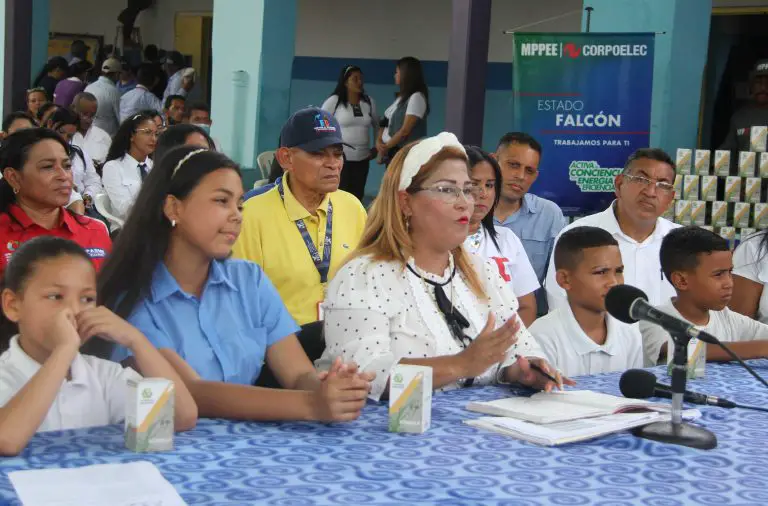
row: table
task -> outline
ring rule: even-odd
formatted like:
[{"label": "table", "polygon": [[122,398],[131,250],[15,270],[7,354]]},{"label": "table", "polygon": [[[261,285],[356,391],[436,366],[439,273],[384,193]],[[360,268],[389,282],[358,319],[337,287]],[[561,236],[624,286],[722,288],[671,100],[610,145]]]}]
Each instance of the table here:
[{"label": "table", "polygon": [[[6,474],[15,470],[148,460],[154,462],[190,505],[307,505],[336,504],[385,505],[389,504],[619,505],[669,506],[695,504],[768,505],[768,413],[702,407],[703,417],[700,423],[716,433],[720,445],[713,451],[701,451],[640,440],[624,432],[595,441],[554,448],[543,448],[463,425],[462,420],[479,416],[462,409],[469,400],[490,400],[508,395],[508,387],[484,387],[441,393],[434,396],[432,429],[422,435],[388,434],[386,406],[370,404],[359,421],[346,424],[327,425],[308,423],[239,423],[220,420],[201,420],[195,430],[176,436],[176,451],[159,454],[133,454],[123,448],[121,427],[106,427],[37,435],[21,457],[0,460],[0,497],[2,504],[19,504]],[[689,382],[689,389],[725,397],[740,403],[768,406],[768,391],[735,364],[707,364],[707,378]],[[618,374],[579,378],[579,388],[618,394]],[[768,377],[768,360],[751,362],[759,374]],[[669,379],[657,368],[661,380]]]}]

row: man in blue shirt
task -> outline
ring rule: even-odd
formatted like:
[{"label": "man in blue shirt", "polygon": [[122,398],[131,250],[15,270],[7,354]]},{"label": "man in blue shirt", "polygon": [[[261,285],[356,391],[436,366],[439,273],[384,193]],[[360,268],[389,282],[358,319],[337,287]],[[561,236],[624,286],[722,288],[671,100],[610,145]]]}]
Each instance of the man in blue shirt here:
[{"label": "man in blue shirt", "polygon": [[[547,266],[554,245],[554,241],[560,231],[567,223],[561,209],[553,202],[528,193],[531,186],[536,180],[539,174],[538,168],[542,151],[541,144],[528,134],[519,132],[512,132],[504,135],[499,142],[495,155],[502,170],[503,184],[500,200],[496,208],[494,223],[510,229],[519,237],[542,287],[546,274]],[[537,306],[539,315],[547,314],[546,291],[541,287],[536,293]]]}]

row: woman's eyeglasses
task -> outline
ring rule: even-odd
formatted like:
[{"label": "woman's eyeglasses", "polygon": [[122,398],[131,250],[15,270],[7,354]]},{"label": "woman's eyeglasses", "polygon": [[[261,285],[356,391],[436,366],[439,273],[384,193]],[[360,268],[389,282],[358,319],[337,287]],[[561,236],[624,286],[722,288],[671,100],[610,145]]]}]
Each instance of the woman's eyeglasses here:
[{"label": "woman's eyeglasses", "polygon": [[474,203],[477,190],[477,188],[473,186],[469,186],[462,188],[455,186],[443,186],[440,185],[432,187],[422,187],[413,189],[412,193],[415,193],[423,191],[429,192],[438,199],[448,204],[455,204],[462,195],[467,203]]},{"label": "woman's eyeglasses", "polygon": [[140,129],[137,129],[136,132],[147,136],[152,136],[156,138],[160,135],[160,132],[156,130],[149,128],[144,128]]}]

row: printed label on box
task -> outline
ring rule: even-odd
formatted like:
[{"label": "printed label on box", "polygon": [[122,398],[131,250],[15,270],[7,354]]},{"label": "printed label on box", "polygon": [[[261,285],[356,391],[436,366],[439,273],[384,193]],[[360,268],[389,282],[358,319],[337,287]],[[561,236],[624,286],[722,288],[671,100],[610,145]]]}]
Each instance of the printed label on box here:
[{"label": "printed label on box", "polygon": [[754,177],[752,178],[746,178],[745,183],[745,197],[744,201],[752,203],[759,203],[761,195],[761,185],[762,181],[761,178]]},{"label": "printed label on box", "polygon": [[691,174],[692,158],[692,149],[678,148],[677,151],[676,162],[677,172],[680,174]]},{"label": "printed label on box", "polygon": [[714,170],[714,174],[720,176],[726,176],[730,175],[730,170],[731,152],[727,150],[716,150],[715,153]]},{"label": "printed label on box", "polygon": [[711,151],[707,150],[697,149],[695,152],[695,170],[696,174],[701,175],[709,175],[709,172],[711,160]]},{"label": "printed label on box", "polygon": [[712,216],[711,225],[714,227],[721,227],[727,225],[727,213],[728,209],[727,202],[720,201],[712,202]]},{"label": "printed label on box", "polygon": [[701,176],[701,199],[705,201],[715,201],[717,197],[717,188],[718,176]]},{"label": "printed label on box", "polygon": [[754,177],[755,173],[756,153],[749,151],[741,151],[739,154],[739,175],[743,177]]},{"label": "printed label on box", "polygon": [[733,226],[736,228],[740,228],[749,227],[749,221],[751,205],[748,203],[735,203],[734,207]]},{"label": "printed label on box", "polygon": [[432,368],[427,366],[403,365],[396,365],[392,371],[390,378],[389,417],[389,432],[423,433],[430,427],[431,421],[432,391]]},{"label": "printed label on box", "polygon": [[728,202],[741,202],[741,177],[737,176],[730,176],[726,178],[725,200]]},{"label": "printed label on box", "polygon": [[690,225],[691,215],[691,202],[684,200],[680,200],[675,202],[675,222],[681,225]]},{"label": "printed label on box", "polygon": [[[687,375],[688,379],[705,377],[706,351],[706,343],[703,342],[696,338],[691,338],[688,344],[687,353],[688,357],[687,366]],[[669,336],[667,346],[667,372],[670,376],[672,372],[672,362],[674,346],[674,341]]]},{"label": "printed label on box", "polygon": [[139,380],[128,380],[128,394],[126,400],[125,437],[125,444],[128,449],[137,452],[169,451],[173,449],[174,443],[174,403],[175,391],[173,382],[169,380],[160,378],[146,378]]},{"label": "printed label on box", "polygon": [[768,126],[752,126],[750,129],[750,147],[751,151],[760,152],[766,152],[766,137],[768,134]]}]

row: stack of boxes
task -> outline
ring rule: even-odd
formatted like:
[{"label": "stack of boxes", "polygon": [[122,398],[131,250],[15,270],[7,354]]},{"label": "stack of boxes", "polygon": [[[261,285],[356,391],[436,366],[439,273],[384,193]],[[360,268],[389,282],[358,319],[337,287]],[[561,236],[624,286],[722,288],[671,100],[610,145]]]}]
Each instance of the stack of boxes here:
[{"label": "stack of boxes", "polygon": [[768,127],[752,127],[750,135],[751,140],[750,151],[738,152],[738,170],[731,167],[732,155],[731,151],[714,150],[714,159],[710,150],[677,149],[677,174],[675,180],[675,201],[665,213],[664,217],[683,225],[696,225],[715,231],[728,240],[732,248],[742,239],[758,230],[768,228],[768,205],[766,201],[766,190],[768,186],[768,154],[766,150],[766,139]]}]

